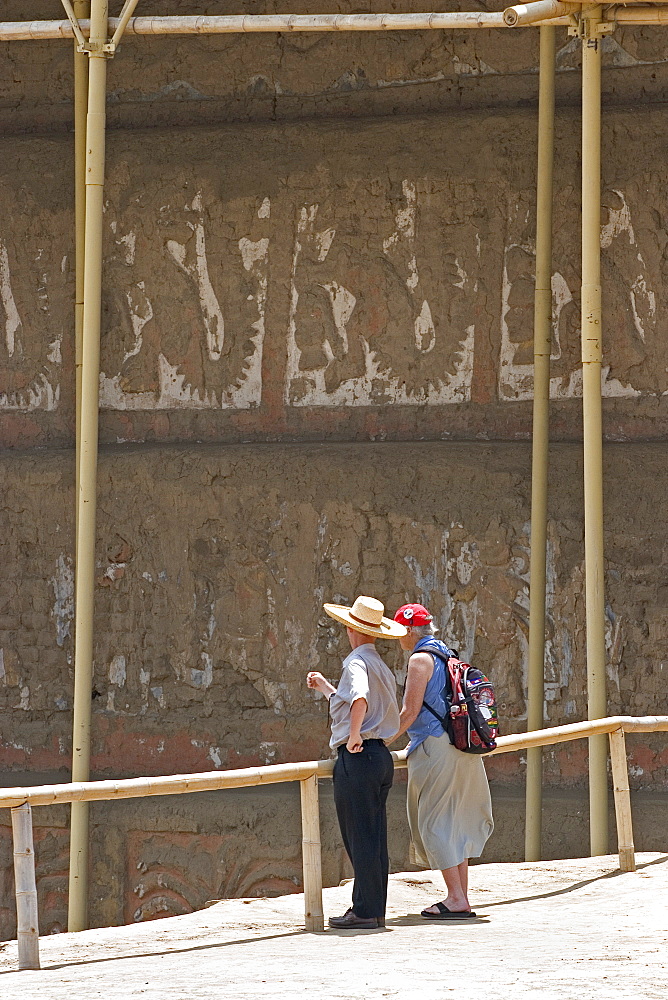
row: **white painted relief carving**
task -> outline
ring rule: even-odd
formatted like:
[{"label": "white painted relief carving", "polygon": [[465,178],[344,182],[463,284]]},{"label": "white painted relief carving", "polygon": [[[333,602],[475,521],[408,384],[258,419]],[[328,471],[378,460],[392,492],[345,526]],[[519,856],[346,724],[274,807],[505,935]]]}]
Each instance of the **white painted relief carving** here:
[{"label": "white painted relief carving", "polygon": [[[265,324],[269,246],[268,223],[271,213],[270,200],[249,198],[234,206],[233,220],[218,198],[207,202],[201,189],[177,209],[170,203],[159,206],[157,222],[147,228],[146,215],[124,223],[116,218],[109,220],[116,249],[106,264],[118,278],[117,286],[128,291],[111,293],[112,333],[103,346],[103,366],[100,382],[100,403],[103,408],[127,410],[248,408],[259,405],[261,394],[261,369]],[[108,205],[106,214],[120,214]],[[134,221],[143,238],[136,238]]]},{"label": "white painted relief carving", "polygon": [[663,178],[648,175],[637,178],[624,189],[612,188],[604,191],[601,236],[602,260],[602,283],[604,290],[604,358],[610,369],[603,391],[604,395],[622,395],[626,396],[657,395],[668,389],[668,347],[659,317],[659,304],[665,300],[666,275],[664,258],[662,213],[666,213],[666,196]]},{"label": "white painted relief carving", "polygon": [[[502,402],[533,399],[533,348],[535,240],[533,232],[535,224],[528,207],[518,203],[509,210],[510,230],[515,229],[516,237],[509,240],[504,248],[500,314],[501,336],[498,374],[499,398]],[[560,271],[552,275],[552,313],[553,317],[550,390],[551,399],[568,399],[582,394],[579,338],[580,324],[579,303],[574,299],[568,279]],[[574,270],[568,277],[572,284],[579,279]]]},{"label": "white painted relief carving", "polygon": [[[602,393],[605,397],[632,398],[645,393],[656,394],[666,390],[665,348],[661,346],[657,325],[657,303],[663,283],[658,263],[660,257],[652,243],[657,238],[648,222],[637,235],[632,218],[631,204],[638,205],[632,210],[640,215],[648,211],[641,199],[630,201],[634,193],[612,188],[604,193],[601,229],[604,344],[603,348]],[[526,203],[520,201],[511,207],[508,216],[508,234],[504,253],[501,304],[501,341],[498,383],[500,401],[526,400],[533,398],[533,292],[535,245],[533,236],[534,218]],[[553,260],[561,268],[552,275],[553,318],[550,393],[552,399],[567,399],[582,395],[580,340],[579,270],[566,244],[561,247],[556,239]]]},{"label": "white painted relief carving", "polygon": [[[62,330],[53,331],[50,320],[50,290],[45,250],[38,248],[34,249],[31,240],[19,241],[13,249],[0,239],[0,411],[15,411],[56,410],[59,401]],[[30,297],[29,304],[18,305],[14,276],[20,274],[19,284],[25,296],[25,284],[27,279]],[[19,253],[23,259],[17,260]]]},{"label": "white painted relief carving", "polygon": [[[382,197],[383,216],[365,220],[365,229],[337,206],[303,205],[298,209],[292,263],[290,310],[288,329],[286,403],[297,406],[449,404],[469,400],[473,368],[474,326],[470,321],[470,299],[477,285],[464,266],[476,260],[472,228],[467,233],[468,241],[451,253],[426,232],[419,233],[419,196],[416,184],[404,179],[399,196],[388,207],[385,192],[376,185],[374,207]],[[428,223],[435,225],[434,205],[429,206]]]},{"label": "white painted relief carving", "polygon": [[16,346],[16,335],[21,325],[12,290],[11,284],[7,249],[4,245],[0,245],[0,296],[5,314],[4,333],[5,348],[9,358],[13,357]]},{"label": "white painted relief carving", "polygon": [[[470,400],[476,339],[475,314],[499,314],[500,342],[497,382],[500,401],[530,400],[533,392],[533,290],[535,222],[532,193],[509,194],[499,214],[506,233],[493,236],[494,255],[502,254],[501,294],[493,308],[489,268],[481,274],[480,240],[489,238],[478,224],[463,182],[445,178],[371,178],[358,172],[338,187],[324,178],[308,201],[298,186],[293,231],[274,231],[275,206],[263,193],[224,200],[210,182],[171,182],[134,197],[111,177],[108,186],[103,294],[100,406],[116,410],[247,409],[260,405],[270,254],[289,251],[289,296],[276,296],[284,311],[276,314],[286,341],[285,403],[290,407],[459,405]],[[668,343],[662,335],[661,310],[668,274],[663,241],[668,210],[662,177],[647,173],[604,191],[601,232],[604,327],[603,395],[617,399],[668,394]],[[72,263],[33,235],[10,243],[0,234],[0,411],[56,410],[59,401],[63,329],[71,329]],[[569,399],[581,395],[579,259],[573,254],[571,221],[555,230],[553,293],[553,344],[550,389],[552,399]],[[578,193],[567,189],[557,193],[557,202],[569,204]],[[53,218],[35,224],[35,232],[49,231]]]},{"label": "white painted relief carving", "polygon": [[187,225],[194,236],[194,252],[189,260],[189,247],[188,242],[182,244],[174,240],[167,240],[167,249],[177,264],[193,281],[200,301],[206,332],[207,350],[210,360],[218,362],[223,351],[225,325],[221,307],[210,279],[206,249],[206,239],[202,216],[202,195],[199,191],[193,200],[191,208],[200,214],[196,222],[187,221]]}]

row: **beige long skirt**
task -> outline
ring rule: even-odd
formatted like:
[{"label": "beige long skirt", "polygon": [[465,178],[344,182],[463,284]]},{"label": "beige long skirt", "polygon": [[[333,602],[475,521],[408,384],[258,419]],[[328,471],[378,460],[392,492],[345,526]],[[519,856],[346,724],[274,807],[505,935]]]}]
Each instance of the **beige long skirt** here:
[{"label": "beige long skirt", "polygon": [[429,737],[408,756],[407,810],[412,842],[411,859],[415,864],[425,866],[432,870],[443,870],[459,864],[469,858],[479,857],[493,829],[490,791],[483,762],[480,756],[461,752],[452,745],[445,734],[441,737]]}]

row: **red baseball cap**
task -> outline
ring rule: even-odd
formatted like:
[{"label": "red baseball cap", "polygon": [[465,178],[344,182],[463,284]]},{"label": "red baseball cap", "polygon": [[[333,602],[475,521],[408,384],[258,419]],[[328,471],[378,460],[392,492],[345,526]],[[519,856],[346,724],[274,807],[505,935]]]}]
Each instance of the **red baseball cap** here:
[{"label": "red baseball cap", "polygon": [[433,617],[425,607],[420,604],[407,604],[398,609],[394,616],[395,621],[407,627],[416,626],[423,626],[432,622]]}]

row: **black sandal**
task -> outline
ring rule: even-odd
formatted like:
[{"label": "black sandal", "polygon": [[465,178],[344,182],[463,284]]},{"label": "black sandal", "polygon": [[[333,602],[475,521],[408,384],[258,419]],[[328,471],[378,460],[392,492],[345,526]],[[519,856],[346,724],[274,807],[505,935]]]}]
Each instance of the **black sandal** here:
[{"label": "black sandal", "polygon": [[435,905],[439,911],[439,914],[431,913],[426,909],[422,910],[420,915],[424,918],[435,920],[458,920],[475,918],[477,914],[473,911],[452,911],[443,902],[437,902]]}]

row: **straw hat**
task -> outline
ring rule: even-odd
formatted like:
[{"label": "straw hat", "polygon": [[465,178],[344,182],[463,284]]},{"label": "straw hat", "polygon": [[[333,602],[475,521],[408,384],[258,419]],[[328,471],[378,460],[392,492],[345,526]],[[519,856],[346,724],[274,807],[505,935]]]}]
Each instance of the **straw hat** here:
[{"label": "straw hat", "polygon": [[365,596],[359,596],[355,601],[352,608],[328,603],[323,605],[325,612],[331,617],[358,632],[378,638],[398,638],[407,634],[407,630],[404,625],[384,617],[383,618],[384,606],[379,600]]}]

